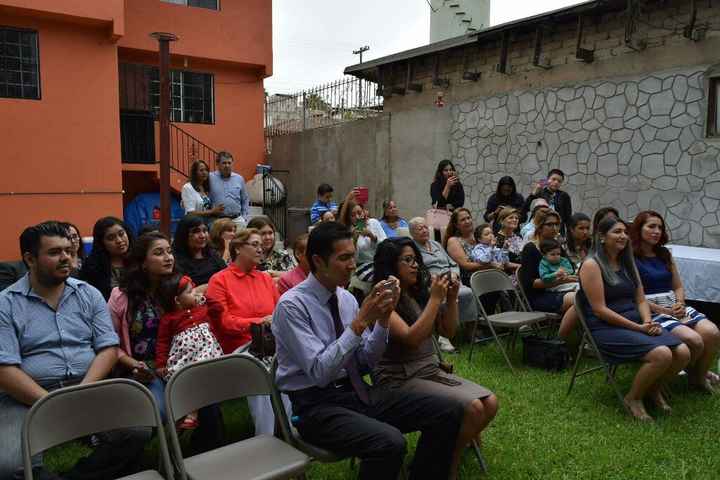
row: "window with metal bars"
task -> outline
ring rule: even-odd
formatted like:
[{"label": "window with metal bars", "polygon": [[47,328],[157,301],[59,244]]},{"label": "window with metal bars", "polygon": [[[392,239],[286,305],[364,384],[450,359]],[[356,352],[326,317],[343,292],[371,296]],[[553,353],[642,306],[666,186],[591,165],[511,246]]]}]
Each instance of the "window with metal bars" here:
[{"label": "window with metal bars", "polygon": [[[175,122],[196,123],[203,123],[210,124],[214,123],[214,78],[212,74],[173,70],[170,72],[171,78],[171,121]],[[157,113],[159,112],[159,72],[158,68],[151,68],[150,73],[150,99],[153,110]]]},{"label": "window with metal bars", "polygon": [[0,97],[9,98],[40,99],[39,57],[38,40],[38,33],[34,31],[0,26]]},{"label": "window with metal bars", "polygon": [[215,10],[219,10],[219,0],[162,0],[164,2],[195,7],[205,8]]}]

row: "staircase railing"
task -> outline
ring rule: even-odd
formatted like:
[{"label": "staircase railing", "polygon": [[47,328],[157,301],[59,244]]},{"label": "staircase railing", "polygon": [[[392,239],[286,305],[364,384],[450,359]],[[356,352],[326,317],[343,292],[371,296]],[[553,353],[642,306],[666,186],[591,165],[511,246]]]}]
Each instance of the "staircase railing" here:
[{"label": "staircase railing", "polygon": [[186,177],[190,178],[190,169],[193,163],[198,160],[206,162],[211,172],[215,169],[215,164],[217,151],[202,142],[187,132],[171,122],[170,127],[171,151],[170,168]]}]

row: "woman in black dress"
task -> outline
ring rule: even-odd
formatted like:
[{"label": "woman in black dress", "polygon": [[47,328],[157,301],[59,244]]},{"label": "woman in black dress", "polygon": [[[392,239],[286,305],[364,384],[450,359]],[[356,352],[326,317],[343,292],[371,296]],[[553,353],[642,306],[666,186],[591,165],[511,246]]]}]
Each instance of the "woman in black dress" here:
[{"label": "woman in black dress", "polygon": [[454,166],[450,160],[442,160],[438,165],[430,190],[431,196],[431,203],[435,208],[453,210],[464,206],[465,198],[465,192]]},{"label": "woman in black dress", "polygon": [[178,272],[189,276],[196,286],[196,290],[200,293],[204,293],[211,276],[224,269],[227,265],[220,255],[211,247],[208,229],[203,218],[192,214],[184,217],[179,223],[175,233],[173,247],[176,265]]},{"label": "woman in black dress", "polygon": [[623,221],[611,217],[601,221],[595,234],[593,252],[584,262],[580,271],[581,292],[588,326],[605,360],[612,364],[634,361],[643,362],[624,401],[633,416],[641,421],[652,421],[643,404],[644,397],[649,397],[660,410],[668,413],[672,410],[661,393],[661,386],[679,373],[690,362],[689,348],[677,338],[663,330],[661,326],[653,322],[635,264],[626,225]]}]

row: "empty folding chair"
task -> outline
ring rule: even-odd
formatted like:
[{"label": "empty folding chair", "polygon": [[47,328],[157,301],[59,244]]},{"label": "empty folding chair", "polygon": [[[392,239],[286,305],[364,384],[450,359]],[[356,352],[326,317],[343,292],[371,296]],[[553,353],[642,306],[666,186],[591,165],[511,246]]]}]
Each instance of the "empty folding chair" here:
[{"label": "empty folding chair", "polygon": [[[310,458],[293,446],[292,439],[286,423],[281,421],[280,426],[284,441],[269,435],[260,435],[187,458],[183,458],[177,433],[174,428],[169,428],[171,446],[181,480],[232,480],[264,480],[302,477],[310,462]],[[223,357],[190,364],[175,373],[166,386],[166,404],[168,423],[172,425],[187,414],[200,408],[228,400],[257,395],[270,395],[275,416],[282,419],[285,415],[282,403],[264,364],[250,355],[232,354]]]},{"label": "empty folding chair", "polygon": [[69,441],[96,433],[120,429],[143,427],[157,428],[159,449],[162,474],[155,470],[150,470],[122,478],[129,480],[150,480],[173,479],[173,472],[166,439],[157,405],[152,395],[147,388],[137,382],[126,379],[112,379],[58,389],[50,393],[36,402],[29,411],[25,419],[22,434],[22,443],[25,480],[33,480],[31,457],[40,452]]},{"label": "empty folding chair", "polygon": [[[543,312],[531,312],[524,303],[508,275],[498,270],[476,271],[471,277],[470,282],[473,292],[479,300],[484,295],[495,292],[504,293],[510,298],[512,304],[517,305],[517,309],[488,315],[481,301],[477,301],[481,319],[487,324],[509,367],[514,371],[511,361],[504,347],[497,334],[495,327],[506,328],[512,330],[511,345],[515,345],[515,339],[520,328],[524,326],[536,326],[547,318]],[[471,343],[469,358],[472,358],[474,343]],[[473,331],[472,339],[474,338],[477,327],[477,322]]]},{"label": "empty folding chair", "polygon": [[[584,375],[600,370],[604,370],[607,378],[607,382],[611,384],[615,392],[617,397],[623,408],[629,411],[624,401],[624,397],[617,383],[615,376],[616,366],[610,364],[605,360],[592,335],[590,330],[587,325],[584,307],[587,305],[587,300],[582,290],[577,292],[574,303],[582,333],[580,344],[573,369],[567,394],[570,394],[577,378]],[[590,368],[578,373],[580,361],[587,346],[597,359],[601,364]]]}]

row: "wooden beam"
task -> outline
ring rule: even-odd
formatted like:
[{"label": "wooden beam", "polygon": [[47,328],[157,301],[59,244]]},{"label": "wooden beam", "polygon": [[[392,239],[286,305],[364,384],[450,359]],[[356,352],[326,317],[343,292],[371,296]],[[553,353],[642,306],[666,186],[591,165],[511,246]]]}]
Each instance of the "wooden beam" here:
[{"label": "wooden beam", "polygon": [[544,27],[541,25],[536,28],[534,46],[533,65],[540,68],[548,70],[552,68],[549,59],[543,57],[542,53],[542,49],[544,34]]},{"label": "wooden beam", "polygon": [[440,72],[440,54],[436,54],[434,59],[433,80],[433,86],[438,87],[444,88],[448,88],[450,84],[449,79],[445,78],[440,78],[439,74]]},{"label": "wooden beam", "polygon": [[502,33],[501,45],[500,60],[496,67],[496,71],[499,73],[508,74],[508,60],[510,40],[510,34],[507,30]]},{"label": "wooden beam", "polygon": [[583,38],[584,22],[584,18],[581,14],[579,17],[578,15],[577,39],[576,58],[586,63],[592,63],[594,60],[594,50],[586,49],[582,47]]}]

